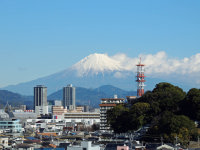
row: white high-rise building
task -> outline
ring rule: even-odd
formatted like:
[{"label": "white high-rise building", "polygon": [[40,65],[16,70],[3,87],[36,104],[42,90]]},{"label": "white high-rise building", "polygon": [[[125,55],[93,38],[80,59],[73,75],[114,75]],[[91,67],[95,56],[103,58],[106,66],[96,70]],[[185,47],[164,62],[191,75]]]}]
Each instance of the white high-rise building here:
[{"label": "white high-rise building", "polygon": [[107,110],[111,109],[117,105],[119,104],[123,104],[125,100],[124,98],[117,98],[117,95],[114,95],[114,98],[102,98],[101,100],[101,104],[99,104],[100,108],[100,130],[104,131],[108,131],[112,130],[110,129],[110,125],[107,124]]},{"label": "white high-rise building", "polygon": [[46,87],[42,85],[36,85],[38,86],[34,87],[34,109],[36,114],[39,115],[44,114],[42,115],[48,114],[48,110],[47,95],[47,87]]},{"label": "white high-rise building", "polygon": [[63,88],[63,104],[64,108],[66,108],[70,110],[74,110],[76,108],[75,99],[75,89],[76,91],[75,87],[72,86],[72,84],[67,85],[69,86]]}]

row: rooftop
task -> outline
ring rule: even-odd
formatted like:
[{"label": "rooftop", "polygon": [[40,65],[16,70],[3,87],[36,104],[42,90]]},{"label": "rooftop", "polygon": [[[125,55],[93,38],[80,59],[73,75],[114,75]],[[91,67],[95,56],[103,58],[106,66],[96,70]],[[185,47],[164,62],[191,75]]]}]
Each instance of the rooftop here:
[{"label": "rooftop", "polygon": [[100,100],[117,100],[115,101],[120,100],[126,100],[123,98],[103,98]]}]

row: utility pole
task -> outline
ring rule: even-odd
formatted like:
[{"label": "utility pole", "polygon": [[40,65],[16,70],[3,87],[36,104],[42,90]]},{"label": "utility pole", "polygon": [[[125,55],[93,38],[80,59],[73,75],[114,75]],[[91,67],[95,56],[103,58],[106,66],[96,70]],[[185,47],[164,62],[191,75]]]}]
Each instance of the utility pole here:
[{"label": "utility pole", "polygon": [[163,145],[163,137],[161,137],[161,145]]},{"label": "utility pole", "polygon": [[177,144],[178,140],[177,133],[175,139],[176,137],[176,144],[175,142],[176,150],[177,150]]}]

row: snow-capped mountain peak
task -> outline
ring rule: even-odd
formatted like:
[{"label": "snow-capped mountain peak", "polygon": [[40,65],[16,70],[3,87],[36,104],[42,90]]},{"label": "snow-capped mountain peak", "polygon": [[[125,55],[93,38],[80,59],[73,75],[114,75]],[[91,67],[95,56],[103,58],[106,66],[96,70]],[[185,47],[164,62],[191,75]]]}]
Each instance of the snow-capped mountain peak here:
[{"label": "snow-capped mountain peak", "polygon": [[72,66],[71,69],[76,70],[79,77],[80,76],[84,76],[89,74],[100,74],[98,73],[104,74],[104,72],[120,71],[123,70],[121,66],[119,61],[116,60],[111,58],[106,54],[102,54],[94,53],[84,58],[80,61]]}]

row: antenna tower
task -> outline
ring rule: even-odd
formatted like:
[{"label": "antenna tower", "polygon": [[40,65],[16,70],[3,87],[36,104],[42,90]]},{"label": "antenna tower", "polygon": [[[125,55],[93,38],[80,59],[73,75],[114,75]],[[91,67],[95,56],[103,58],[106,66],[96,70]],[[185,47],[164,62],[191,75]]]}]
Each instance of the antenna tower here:
[{"label": "antenna tower", "polygon": [[145,79],[146,76],[144,76],[144,70],[145,72],[144,67],[145,65],[141,63],[141,59],[140,57],[140,62],[136,65],[137,67],[137,77],[136,75],[137,79],[136,81],[137,83],[137,96],[139,97],[143,95],[144,93],[144,86],[145,86],[144,82],[146,82]]}]

